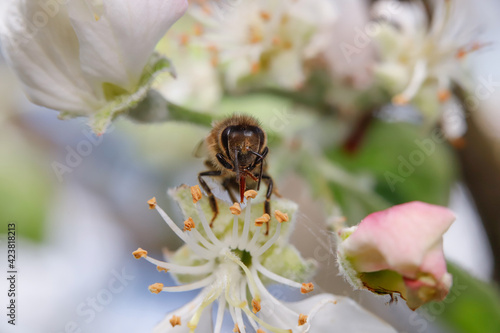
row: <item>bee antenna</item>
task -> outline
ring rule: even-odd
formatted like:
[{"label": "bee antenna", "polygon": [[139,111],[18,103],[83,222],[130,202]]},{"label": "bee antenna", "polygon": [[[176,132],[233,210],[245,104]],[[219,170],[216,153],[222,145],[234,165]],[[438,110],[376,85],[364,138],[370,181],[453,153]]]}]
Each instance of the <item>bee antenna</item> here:
[{"label": "bee antenna", "polygon": [[249,152],[253,154],[262,159],[263,159],[263,156],[260,154],[252,150],[249,150]]}]

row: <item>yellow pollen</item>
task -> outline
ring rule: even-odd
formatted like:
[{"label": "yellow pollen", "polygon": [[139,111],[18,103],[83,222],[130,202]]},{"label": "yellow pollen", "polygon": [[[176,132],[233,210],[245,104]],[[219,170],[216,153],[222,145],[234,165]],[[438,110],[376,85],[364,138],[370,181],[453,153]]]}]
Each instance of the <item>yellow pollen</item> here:
[{"label": "yellow pollen", "polygon": [[157,202],[155,197],[154,197],[147,202],[149,205],[149,209],[155,209],[156,207]]},{"label": "yellow pollen", "polygon": [[182,46],[186,46],[189,42],[189,35],[185,34],[181,34],[180,37],[180,43]]},{"label": "yellow pollen", "polygon": [[263,215],[255,220],[255,225],[260,227],[261,226],[265,223],[269,222],[270,221],[270,217],[267,213]]},{"label": "yellow pollen", "polygon": [[260,42],[263,40],[263,36],[259,33],[258,29],[252,26],[250,28],[250,43],[255,44]]},{"label": "yellow pollen", "polygon": [[282,212],[278,210],[275,210],[274,214],[279,223],[290,221],[289,220],[288,214]]},{"label": "yellow pollen", "polygon": [[438,93],[438,98],[441,103],[445,102],[449,100],[451,96],[451,92],[450,91],[445,89],[446,90],[440,90]]},{"label": "yellow pollen", "polygon": [[200,188],[199,185],[195,185],[190,188],[192,197],[193,199],[193,203],[196,204],[202,197],[202,193]]},{"label": "yellow pollen", "polygon": [[255,332],[258,333],[265,333],[265,331],[261,329],[259,329]]},{"label": "yellow pollen", "polygon": [[161,283],[157,283],[150,285],[148,288],[151,293],[159,294],[163,289],[163,286],[165,286]]},{"label": "yellow pollen", "polygon": [[281,43],[281,39],[278,37],[274,37],[272,40],[272,44],[275,46],[279,46]]},{"label": "yellow pollen", "polygon": [[302,294],[306,294],[313,291],[314,289],[314,284],[312,283],[303,283],[301,288],[301,292]]},{"label": "yellow pollen", "polygon": [[239,203],[236,202],[229,208],[232,214],[235,215],[240,215],[242,211],[240,206]]},{"label": "yellow pollen", "polygon": [[96,22],[100,20],[100,17],[96,14],[94,14],[94,18]]},{"label": "yellow pollen", "polygon": [[266,11],[261,11],[260,13],[260,17],[265,21],[269,21],[271,17],[270,13]]},{"label": "yellow pollen", "polygon": [[404,105],[408,103],[409,102],[408,99],[400,94],[395,96],[392,99],[392,103],[395,105]]},{"label": "yellow pollen", "polygon": [[252,301],[252,310],[254,314],[258,313],[261,309],[261,304],[260,300],[254,299]]},{"label": "yellow pollen", "polygon": [[305,324],[306,323],[307,323],[308,316],[303,314],[299,314],[298,325],[299,326],[301,326]]},{"label": "yellow pollen", "polygon": [[173,315],[171,319],[170,320],[170,325],[171,323],[172,327],[174,327],[178,325],[179,326],[181,326],[181,317],[179,316]]},{"label": "yellow pollen", "polygon": [[192,218],[190,217],[189,216],[188,220],[184,221],[184,226],[183,231],[190,231],[195,228],[195,224]]},{"label": "yellow pollen", "polygon": [[233,332],[238,333],[240,333],[240,328],[239,330],[238,324],[235,324],[234,329],[233,327]]},{"label": "yellow pollen", "polygon": [[249,190],[244,192],[244,196],[248,199],[249,197],[253,199],[257,196],[258,193],[254,190]]},{"label": "yellow pollen", "polygon": [[157,270],[160,272],[165,272],[165,273],[169,271],[168,269],[163,267],[157,266]]},{"label": "yellow pollen", "polygon": [[199,36],[203,34],[203,26],[202,28],[201,24],[195,24],[194,29],[194,35]]},{"label": "yellow pollen", "polygon": [[145,250],[141,248],[138,248],[137,250],[132,253],[135,258],[138,259],[145,257],[146,257],[148,252]]},{"label": "yellow pollen", "polygon": [[257,63],[253,63],[251,66],[251,72],[254,74],[258,73],[260,70],[260,64],[256,62]]}]

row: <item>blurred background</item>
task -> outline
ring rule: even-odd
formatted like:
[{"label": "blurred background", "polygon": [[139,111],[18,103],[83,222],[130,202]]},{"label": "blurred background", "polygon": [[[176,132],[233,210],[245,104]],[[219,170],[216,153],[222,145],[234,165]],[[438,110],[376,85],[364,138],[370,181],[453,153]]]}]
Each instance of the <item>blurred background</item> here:
[{"label": "blurred background", "polygon": [[[185,34],[195,23],[189,15],[180,20],[158,47],[172,58],[179,74],[177,81],[163,78],[157,82],[157,89],[180,104],[198,109],[216,119],[235,112],[252,114],[260,119],[263,127],[270,135],[270,170],[282,194],[299,203],[298,225],[292,239],[303,255],[317,260],[320,268],[316,279],[321,289],[341,295],[349,295],[403,332],[500,332],[500,301],[496,284],[500,281],[500,198],[500,116],[496,107],[500,101],[500,47],[500,4],[493,0],[480,1],[460,0],[458,4],[467,19],[460,23],[473,29],[488,46],[469,59],[472,93],[487,82],[494,88],[455,130],[458,134],[443,142],[435,142],[435,151],[393,188],[387,180],[387,171],[397,174],[402,158],[408,160],[412,152],[419,148],[414,141],[430,139],[431,130],[423,131],[411,107],[381,106],[367,128],[345,114],[311,111],[311,105],[284,94],[261,91],[227,94],[224,87],[212,85],[214,74],[201,63],[185,63]],[[162,207],[178,221],[182,221],[181,213],[166,193],[167,189],[182,184],[197,185],[197,173],[204,170],[203,160],[193,156],[194,147],[208,134],[209,127],[178,121],[147,124],[119,117],[105,135],[96,137],[88,127],[85,119],[59,120],[55,111],[31,104],[26,98],[15,75],[0,57],[0,267],[6,272],[6,232],[8,223],[15,223],[17,228],[18,322],[14,329],[1,319],[1,332],[148,332],[170,311],[185,303],[194,294],[154,295],[147,291],[148,286],[163,277],[147,262],[134,260],[131,254],[137,247],[147,248],[154,257],[161,257],[162,248],[174,249],[181,244],[157,214],[148,210],[146,201],[155,196]],[[435,303],[412,313],[403,302],[388,304],[388,297],[375,297],[367,292],[354,292],[337,274],[333,242],[327,223],[336,212],[346,217],[349,224],[356,224],[370,212],[413,199],[449,206],[459,217],[444,238],[444,248],[456,280],[447,302]],[[2,309],[6,304],[6,278],[0,282]]]}]

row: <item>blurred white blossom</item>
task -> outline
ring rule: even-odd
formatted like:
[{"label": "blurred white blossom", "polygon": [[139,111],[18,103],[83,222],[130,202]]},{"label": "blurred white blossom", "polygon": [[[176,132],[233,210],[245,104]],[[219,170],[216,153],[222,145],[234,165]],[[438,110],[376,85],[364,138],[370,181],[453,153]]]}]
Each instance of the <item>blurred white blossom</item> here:
[{"label": "blurred white blossom", "polygon": [[276,87],[291,89],[298,89],[307,78],[308,68],[307,62],[317,54],[317,34],[324,25],[330,24],[338,15],[333,1],[327,0],[257,0],[249,1],[245,0],[228,4],[222,15],[216,15],[206,7],[194,6],[190,12],[196,18],[203,24],[206,31],[200,38],[201,43],[213,50],[222,69],[227,86],[231,89],[235,89],[239,86]]},{"label": "blurred white blossom", "polygon": [[[463,65],[463,61],[467,54],[480,48],[480,44],[474,41],[473,29],[466,24],[467,13],[454,1],[439,0],[434,2],[432,6],[432,19],[430,20],[422,2],[409,2],[379,1],[374,8],[374,17],[380,19],[379,32],[375,35],[380,59],[375,68],[375,74],[382,87],[391,94],[393,103],[399,105],[412,102],[423,114],[429,122],[433,123],[440,117],[443,103],[448,101],[452,95],[451,90],[454,83],[464,86],[468,86],[467,74]],[[397,12],[389,16],[383,15],[389,6],[393,8],[397,8]]]},{"label": "blurred white blossom", "polygon": [[161,71],[172,69],[169,61],[154,54],[155,46],[172,24],[182,16],[187,7],[187,0],[75,0],[67,2],[42,2],[26,0],[10,1],[4,16],[4,23],[1,27],[1,40],[8,61],[22,82],[28,96],[32,102],[61,112],[61,118],[81,116],[89,117],[91,125],[96,133],[104,132],[110,121],[118,114],[132,107],[144,98],[156,74]]}]

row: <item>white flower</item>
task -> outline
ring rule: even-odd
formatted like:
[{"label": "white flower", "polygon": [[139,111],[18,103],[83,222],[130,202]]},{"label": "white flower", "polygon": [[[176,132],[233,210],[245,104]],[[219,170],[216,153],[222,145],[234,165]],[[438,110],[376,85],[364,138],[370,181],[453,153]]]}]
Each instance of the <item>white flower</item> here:
[{"label": "white flower", "polygon": [[324,59],[327,68],[333,81],[338,82],[350,88],[363,89],[368,87],[373,81],[372,69],[376,60],[376,54],[373,40],[366,32],[370,30],[369,11],[369,7],[367,1],[361,0],[351,0],[349,1],[336,1],[339,13],[338,18],[324,25],[317,39],[318,43],[317,47],[319,55]]},{"label": "white flower", "polygon": [[[290,230],[289,213],[292,220],[297,207],[293,202],[282,199],[272,201],[275,217],[271,219],[268,215],[259,216],[263,208],[262,199],[258,205],[258,213],[252,207],[252,200],[257,193],[253,191],[246,191],[247,202],[243,213],[238,203],[230,207],[219,200],[220,214],[211,229],[204,212],[210,212],[208,200],[202,197],[198,185],[191,188],[192,198],[189,188],[185,186],[170,192],[180,203],[186,218],[183,232],[156,203],[153,198],[149,203],[151,208],[156,208],[167,224],[186,244],[173,255],[170,262],[159,261],[148,256],[145,250],[139,249],[133,253],[136,258],[144,258],[157,266],[159,271],[171,271],[183,284],[176,286],[166,286],[157,282],[148,288],[153,292],[177,292],[202,289],[192,301],[171,313],[155,328],[155,332],[221,332],[226,306],[235,325],[234,332],[324,332],[334,330],[345,332],[395,332],[392,328],[365,311],[350,299],[327,294],[320,294],[299,302],[289,303],[278,300],[265,288],[265,283],[274,282],[285,285],[303,293],[311,292],[314,288],[313,284],[296,282],[310,274],[311,265],[304,261],[293,247],[286,242]],[[218,300],[218,309],[214,326],[212,322],[212,304]],[[266,236],[260,224],[270,223],[270,233]],[[238,217],[244,213],[243,225]],[[251,327],[245,327],[245,323],[249,323]]]},{"label": "white flower", "polygon": [[394,15],[387,17],[381,17],[379,33],[375,35],[379,50],[380,62],[375,69],[375,74],[384,88],[393,96],[392,100],[394,104],[405,104],[413,101],[426,116],[435,119],[440,112],[440,104],[448,100],[451,96],[451,87],[454,82],[466,86],[464,71],[462,69],[462,61],[467,54],[480,48],[479,43],[473,43],[472,29],[465,24],[467,13],[460,10],[456,1],[448,0],[434,1],[432,8],[432,19],[429,23],[424,6],[421,2],[405,2],[381,1],[376,4],[374,10],[376,19],[378,13],[388,13],[387,7],[393,8]]},{"label": "white flower", "polygon": [[15,71],[24,85],[26,93],[32,102],[62,112],[60,117],[90,116],[91,125],[97,133],[103,132],[113,117],[135,105],[145,96],[151,83],[158,71],[170,69],[170,62],[153,54],[156,44],[174,22],[181,17],[187,8],[187,0],[75,0],[62,2],[52,1],[12,0],[5,14],[1,34],[1,39],[8,61]]},{"label": "white flower", "polygon": [[333,2],[329,0],[244,0],[234,4],[224,11],[222,15],[215,15],[204,7],[193,7],[190,13],[204,23],[207,31],[202,37],[202,42],[213,49],[218,54],[218,59],[224,71],[226,82],[230,89],[234,89],[241,85],[245,86],[272,87],[295,89],[301,86],[307,78],[307,61],[314,56],[312,49],[315,44],[315,34],[321,26],[335,19],[336,11]]}]

